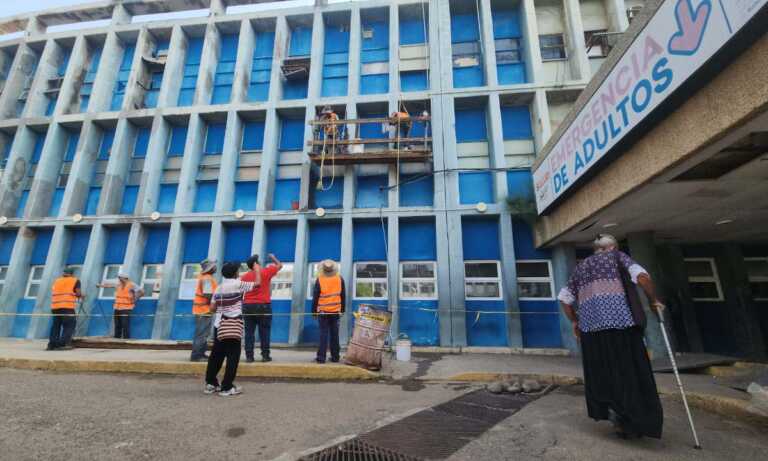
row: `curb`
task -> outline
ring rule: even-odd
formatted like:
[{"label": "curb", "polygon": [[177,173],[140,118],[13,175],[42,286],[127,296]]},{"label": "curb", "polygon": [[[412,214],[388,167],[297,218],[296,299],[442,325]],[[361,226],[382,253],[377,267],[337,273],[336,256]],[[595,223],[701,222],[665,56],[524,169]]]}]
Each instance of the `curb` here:
[{"label": "curb", "polygon": [[550,384],[555,384],[561,386],[583,384],[583,379],[579,377],[566,375],[535,373],[499,373],[477,372],[467,372],[454,375],[443,381],[484,383],[498,381],[503,381],[515,379],[531,379]]},{"label": "curb", "polygon": [[[0,358],[0,367],[35,370],[81,373],[86,372],[111,373],[124,373],[203,376],[206,369],[207,363],[114,361],[58,360]],[[308,364],[250,364],[242,363],[238,369],[238,377],[280,378],[335,381],[367,381],[380,378],[379,374],[359,368],[338,364],[326,364],[322,365]]]}]

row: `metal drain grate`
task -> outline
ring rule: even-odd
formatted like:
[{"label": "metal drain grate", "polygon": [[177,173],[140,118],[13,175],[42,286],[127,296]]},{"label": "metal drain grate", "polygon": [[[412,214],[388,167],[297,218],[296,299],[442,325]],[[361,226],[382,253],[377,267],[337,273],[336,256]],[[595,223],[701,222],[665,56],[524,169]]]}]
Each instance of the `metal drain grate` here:
[{"label": "metal drain grate", "polygon": [[387,460],[416,461],[447,458],[500,422],[542,396],[516,395],[496,395],[480,389],[462,396],[374,430],[349,441],[322,450],[302,458],[301,461],[336,460],[362,461]]},{"label": "metal drain grate", "polygon": [[404,461],[422,461],[420,459],[390,450],[383,448],[371,445],[357,438],[345,442],[325,449],[307,456],[301,458],[300,461]]}]

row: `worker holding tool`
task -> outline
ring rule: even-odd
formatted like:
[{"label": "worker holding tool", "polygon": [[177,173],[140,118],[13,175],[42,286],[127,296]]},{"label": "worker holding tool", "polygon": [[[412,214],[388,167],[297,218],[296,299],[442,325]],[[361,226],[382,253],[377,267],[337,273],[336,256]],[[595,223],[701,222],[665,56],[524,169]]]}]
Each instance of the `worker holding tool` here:
[{"label": "worker holding tool", "polygon": [[[412,126],[412,122],[411,117],[404,106],[401,105],[400,111],[393,113],[390,117],[390,125],[396,129],[395,138],[397,139],[396,144],[396,148],[401,145],[399,138],[409,138]],[[405,145],[404,148],[409,149],[410,145]]]},{"label": "worker holding tool", "polygon": [[216,261],[207,259],[201,262],[201,269],[197,279],[195,294],[193,302],[192,311],[195,317],[195,330],[191,355],[190,360],[194,362],[207,360],[208,356],[206,354],[208,339],[211,333],[211,315],[210,310],[212,297],[217,287],[216,281],[213,275],[217,269]]},{"label": "worker holding tool", "polygon": [[143,289],[134,284],[130,279],[129,275],[122,269],[118,275],[118,284],[111,283],[97,284],[98,288],[115,288],[114,309],[114,328],[115,326],[114,338],[130,339],[130,316],[134,308],[136,303],[144,294]]},{"label": "worker holding tool", "polygon": [[57,350],[72,349],[71,340],[75,329],[76,321],[75,311],[78,301],[82,300],[81,285],[79,280],[75,277],[73,268],[68,267],[63,270],[61,277],[57,278],[53,284],[52,289],[52,298],[51,307],[53,319],[48,344],[46,350]]},{"label": "worker holding tool", "polygon": [[314,315],[319,320],[320,340],[316,359],[316,363],[326,363],[326,350],[330,341],[331,362],[339,362],[340,358],[339,330],[340,318],[345,311],[345,282],[338,272],[338,265],[332,260],[324,260],[320,266],[320,272],[314,285],[312,311]]},{"label": "worker holding tool", "polygon": [[321,126],[322,132],[325,136],[326,144],[333,145],[338,141],[339,129],[339,125],[334,123],[324,123],[327,122],[336,122],[339,120],[339,116],[333,110],[330,106],[326,105],[323,108],[318,118],[319,121],[324,122]]},{"label": "worker holding tool", "polygon": [[590,417],[596,420],[610,420],[621,438],[649,437],[660,438],[662,433],[663,412],[644,341],[645,315],[634,285],[639,285],[648,297],[652,309],[660,316],[665,306],[656,297],[654,285],[647,271],[619,249],[615,237],[601,233],[593,242],[595,253],[579,264],[558,297],[565,314],[572,321],[574,334],[581,342],[587,410]]}]

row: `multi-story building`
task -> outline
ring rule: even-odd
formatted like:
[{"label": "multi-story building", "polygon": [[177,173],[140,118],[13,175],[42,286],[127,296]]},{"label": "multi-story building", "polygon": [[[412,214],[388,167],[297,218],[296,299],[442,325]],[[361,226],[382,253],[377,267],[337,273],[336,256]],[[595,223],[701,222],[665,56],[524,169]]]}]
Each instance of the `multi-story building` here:
[{"label": "multi-story building", "polygon": [[[21,36],[0,41],[0,149],[4,171],[0,185],[0,308],[5,315],[0,318],[0,335],[33,338],[46,335],[49,318],[26,315],[49,311],[51,283],[66,264],[77,267],[87,296],[78,328],[81,335],[102,335],[110,332],[113,292],[94,285],[114,279],[121,266],[146,288],[132,321],[135,337],[185,340],[192,336],[191,300],[198,263],[205,258],[243,261],[252,253],[274,253],[286,266],[273,282],[273,339],[279,343],[312,343],[318,336],[308,299],[316,263],[328,257],[339,261],[350,295],[343,335],[350,333],[351,313],[361,303],[385,304],[394,312],[393,335],[405,333],[418,345],[551,348],[566,346],[555,296],[567,272],[549,250],[534,247],[530,218],[535,214],[529,167],[643,2],[639,0],[380,0],[353,2],[255,2],[236,0],[105,1],[0,20],[0,31]],[[327,104],[345,120],[349,153],[338,153],[321,166],[308,155],[316,134],[311,123]],[[388,147],[385,117],[401,108],[426,118],[412,127],[422,156]]]}]

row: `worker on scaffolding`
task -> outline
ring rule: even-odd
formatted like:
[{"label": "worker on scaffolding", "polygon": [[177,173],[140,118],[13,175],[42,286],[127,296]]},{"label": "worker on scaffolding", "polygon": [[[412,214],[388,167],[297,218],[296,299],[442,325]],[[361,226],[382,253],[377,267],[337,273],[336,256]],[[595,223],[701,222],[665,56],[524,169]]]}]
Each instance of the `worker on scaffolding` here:
[{"label": "worker on scaffolding", "polygon": [[[337,142],[340,138],[339,137],[340,130],[339,129],[339,125],[333,122],[339,121],[339,117],[330,106],[326,105],[322,110],[320,116],[318,117],[319,121],[323,122],[321,125],[321,129],[324,136],[326,146],[330,146],[335,147]],[[326,152],[328,152],[332,149],[326,148]]]},{"label": "worker on scaffolding", "polygon": [[394,148],[398,150],[402,148],[406,150],[410,150],[410,145],[406,143],[401,143],[401,138],[409,138],[412,127],[412,122],[411,117],[404,105],[401,104],[399,111],[395,112],[391,115],[389,124],[396,130],[395,135],[395,144]]}]

